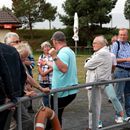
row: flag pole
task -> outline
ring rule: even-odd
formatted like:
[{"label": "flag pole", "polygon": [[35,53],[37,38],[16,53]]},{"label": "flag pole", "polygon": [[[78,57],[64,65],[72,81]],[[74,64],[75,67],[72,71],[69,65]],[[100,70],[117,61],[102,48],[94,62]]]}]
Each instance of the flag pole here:
[{"label": "flag pole", "polygon": [[75,41],[75,55],[77,55],[77,41]]}]

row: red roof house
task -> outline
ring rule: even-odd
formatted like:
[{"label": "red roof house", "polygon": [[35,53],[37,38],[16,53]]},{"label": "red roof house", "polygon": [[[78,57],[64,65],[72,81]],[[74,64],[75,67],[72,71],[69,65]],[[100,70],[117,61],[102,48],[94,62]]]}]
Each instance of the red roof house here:
[{"label": "red roof house", "polygon": [[22,27],[22,25],[18,19],[17,19],[15,15],[14,17],[14,14],[10,11],[0,10],[0,29],[6,29],[15,30],[17,28]]},{"label": "red roof house", "polygon": [[15,32],[16,29],[22,27],[22,25],[18,19],[17,20],[16,16],[14,16],[14,15],[11,11],[1,10],[0,10],[0,42],[3,42],[3,39],[4,37],[7,32],[11,31]]}]

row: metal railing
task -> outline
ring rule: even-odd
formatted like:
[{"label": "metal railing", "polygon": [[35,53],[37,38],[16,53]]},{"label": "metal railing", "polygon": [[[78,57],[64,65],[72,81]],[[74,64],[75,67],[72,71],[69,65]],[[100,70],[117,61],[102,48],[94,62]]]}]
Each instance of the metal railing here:
[{"label": "metal railing", "polygon": [[[97,118],[96,111],[95,94],[94,94],[96,90],[99,87],[96,87],[96,86],[101,85],[105,85],[107,84],[121,82],[126,81],[130,81],[130,78],[124,78],[120,79],[106,81],[94,82],[84,84],[80,84],[75,86],[69,86],[71,87],[57,89],[51,90],[52,91],[48,94],[53,94],[54,96],[54,109],[57,114],[58,114],[58,97],[57,93],[60,92],[71,90],[83,88],[91,86],[93,86],[95,87],[92,87],[92,105],[93,103],[92,110],[92,130],[98,130],[97,124],[97,120],[96,116]],[[31,97],[27,97],[27,96],[19,98],[18,102],[16,103],[18,104],[15,104],[11,102],[4,105],[0,106],[0,112],[5,110],[9,108],[14,106],[15,105],[18,109],[17,108],[18,115],[17,113],[18,117],[18,130],[22,130],[22,126],[21,111],[21,103],[29,100],[32,100],[43,97],[46,94],[40,93],[38,93],[37,96]],[[124,125],[127,123],[122,123],[124,124],[119,124],[105,127],[99,130],[104,130],[116,127],[119,127]]]}]

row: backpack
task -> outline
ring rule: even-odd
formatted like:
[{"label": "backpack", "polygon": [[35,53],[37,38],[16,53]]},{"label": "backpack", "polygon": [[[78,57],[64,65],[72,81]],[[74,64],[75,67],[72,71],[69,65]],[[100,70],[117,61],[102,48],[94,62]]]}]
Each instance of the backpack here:
[{"label": "backpack", "polygon": [[[117,56],[120,49],[120,42],[117,40],[116,42],[118,46],[117,52]],[[127,41],[129,45],[130,45],[130,42],[128,41]]]}]

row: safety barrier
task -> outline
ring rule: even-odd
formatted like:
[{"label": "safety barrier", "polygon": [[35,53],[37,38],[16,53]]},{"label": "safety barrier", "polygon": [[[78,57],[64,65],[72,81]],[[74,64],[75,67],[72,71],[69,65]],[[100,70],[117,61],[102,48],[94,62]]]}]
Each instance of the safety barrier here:
[{"label": "safety barrier", "polygon": [[[98,87],[95,86],[101,85],[105,85],[111,83],[115,83],[125,81],[130,81],[130,78],[121,78],[123,79],[119,79],[107,81],[93,82],[85,84],[81,84],[74,86],[72,86],[65,88],[51,90],[51,92],[49,93],[54,95],[54,109],[57,114],[58,114],[58,106],[57,93],[60,92],[76,89],[84,88],[86,87],[93,86],[92,89],[92,102],[93,104],[92,109],[93,113],[92,118],[92,130],[98,130],[97,126],[96,123],[97,125],[97,120],[95,100],[95,94],[94,94],[96,90]],[[16,105],[18,109],[17,108],[18,115],[17,113],[18,117],[18,130],[22,130],[21,111],[21,103],[29,100],[33,100],[39,98],[40,98],[46,94],[40,93],[38,95],[30,98],[31,97],[26,97],[26,96],[21,98],[20,97],[17,103],[18,104],[8,103],[4,105],[0,106],[0,112],[13,106]],[[127,123],[122,123],[124,124],[118,124],[110,126],[105,127],[99,130],[105,130],[117,127],[120,127],[126,124]]]}]

